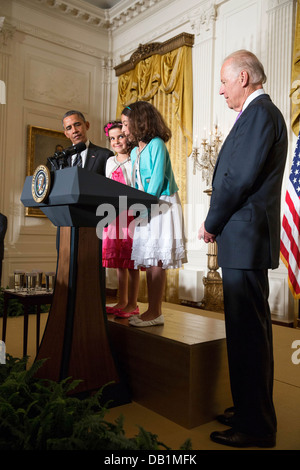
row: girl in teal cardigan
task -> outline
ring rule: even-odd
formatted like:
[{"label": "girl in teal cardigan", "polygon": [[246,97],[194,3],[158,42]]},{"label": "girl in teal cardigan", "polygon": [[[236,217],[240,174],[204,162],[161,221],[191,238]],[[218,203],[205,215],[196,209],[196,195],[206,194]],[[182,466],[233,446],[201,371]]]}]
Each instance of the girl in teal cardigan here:
[{"label": "girl in teal cardigan", "polygon": [[178,187],[175,180],[169,154],[165,143],[171,138],[171,133],[158,110],[150,102],[138,101],[125,108],[122,113],[122,129],[128,140],[136,145],[131,153],[133,186],[155,196],[159,199],[159,203],[151,208],[151,214],[146,209],[136,221],[131,256],[135,264],[135,268],[146,268],[146,272],[148,292],[148,309],[143,314],[130,317],[129,324],[138,327],[164,325],[164,318],[162,314],[162,302],[166,278],[166,269],[174,269],[182,266],[186,261],[186,254],[182,210],[178,192]]}]

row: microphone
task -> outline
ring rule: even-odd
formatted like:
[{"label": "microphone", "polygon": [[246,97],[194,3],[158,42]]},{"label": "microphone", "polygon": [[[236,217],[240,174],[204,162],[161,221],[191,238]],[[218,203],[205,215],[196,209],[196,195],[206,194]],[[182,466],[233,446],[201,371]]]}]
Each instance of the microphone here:
[{"label": "microphone", "polygon": [[60,157],[62,156],[66,156],[64,157],[70,156],[74,154],[79,153],[86,149],[86,147],[85,143],[81,142],[77,143],[79,144],[74,145],[63,150],[57,154],[56,152],[55,155]]},{"label": "microphone", "polygon": [[81,142],[77,144],[72,146],[65,149],[60,152],[56,152],[52,157],[48,157],[48,159],[47,159],[55,170],[62,169],[67,165],[66,161],[68,156],[70,156],[74,154],[79,153],[86,149],[86,147],[85,143]]}]

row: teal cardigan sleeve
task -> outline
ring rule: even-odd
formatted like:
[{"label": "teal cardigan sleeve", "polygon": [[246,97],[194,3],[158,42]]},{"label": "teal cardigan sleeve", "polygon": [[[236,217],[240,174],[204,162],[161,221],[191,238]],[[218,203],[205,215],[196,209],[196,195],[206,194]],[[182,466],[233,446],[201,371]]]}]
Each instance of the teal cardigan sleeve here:
[{"label": "teal cardigan sleeve", "polygon": [[147,193],[160,197],[162,195],[170,195],[179,190],[176,184],[169,155],[167,148],[162,139],[157,137],[151,140],[141,155],[140,166],[140,173],[144,188]]},{"label": "teal cardigan sleeve", "polygon": [[148,185],[147,189],[147,193],[157,196],[160,196],[163,192],[166,173],[167,153],[167,149],[163,141],[159,138],[155,138],[149,143],[149,147],[151,170],[150,181],[148,177],[146,183]]}]

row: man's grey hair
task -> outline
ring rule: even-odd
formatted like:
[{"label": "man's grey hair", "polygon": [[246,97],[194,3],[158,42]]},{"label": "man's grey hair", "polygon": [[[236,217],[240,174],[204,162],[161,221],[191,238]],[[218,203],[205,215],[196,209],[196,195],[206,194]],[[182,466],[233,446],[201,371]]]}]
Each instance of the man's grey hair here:
[{"label": "man's grey hair", "polygon": [[223,63],[228,60],[232,58],[232,66],[239,74],[243,69],[249,74],[250,84],[254,85],[263,84],[268,80],[265,74],[263,65],[259,60],[252,52],[245,50],[239,50],[229,55],[224,59]]}]

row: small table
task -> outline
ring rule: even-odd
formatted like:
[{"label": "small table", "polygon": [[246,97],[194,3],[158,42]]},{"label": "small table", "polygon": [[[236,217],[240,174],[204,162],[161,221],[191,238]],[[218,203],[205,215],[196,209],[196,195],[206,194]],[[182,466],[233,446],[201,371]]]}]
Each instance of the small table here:
[{"label": "small table", "polygon": [[6,334],[8,303],[11,299],[16,299],[23,305],[24,309],[24,319],[23,342],[23,356],[25,357],[27,354],[28,330],[28,317],[29,307],[35,305],[37,306],[36,331],[36,350],[37,352],[39,347],[40,333],[40,306],[43,305],[52,303],[53,296],[53,292],[49,292],[45,290],[38,290],[33,293],[28,293],[25,291],[16,291],[13,289],[4,289],[4,301],[3,322],[2,337],[2,341],[5,342]]}]

